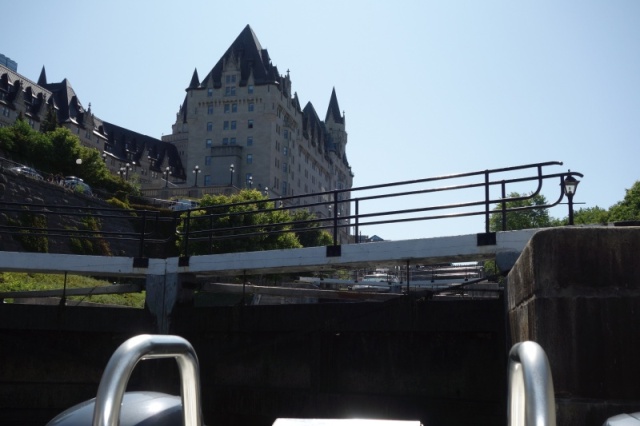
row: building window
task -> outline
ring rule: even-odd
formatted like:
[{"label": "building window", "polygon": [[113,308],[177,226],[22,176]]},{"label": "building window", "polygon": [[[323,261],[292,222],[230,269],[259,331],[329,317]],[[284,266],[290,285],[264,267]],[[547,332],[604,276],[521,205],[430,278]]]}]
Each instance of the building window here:
[{"label": "building window", "polygon": [[206,139],[206,148],[211,148],[212,146],[212,139]]},{"label": "building window", "polygon": [[249,103],[248,106],[248,110],[249,112],[253,112],[254,110],[254,103]]},{"label": "building window", "polygon": [[212,131],[213,129],[213,124],[212,122],[208,122],[207,125],[207,131]]},{"label": "building window", "polygon": [[283,155],[286,156],[288,155],[288,147],[283,147]]},{"label": "building window", "polygon": [[204,186],[210,186],[211,184],[211,175],[205,175],[204,178]]},{"label": "building window", "polygon": [[247,146],[252,146],[253,144],[253,138],[252,136],[248,136],[247,139]]},{"label": "building window", "polygon": [[224,113],[226,114],[230,113],[230,106],[229,104],[225,104],[224,107]]},{"label": "building window", "polygon": [[212,156],[205,156],[205,166],[207,166],[211,165],[212,161]]},{"label": "building window", "polygon": [[283,195],[287,195],[288,187],[288,185],[286,181],[283,181],[282,184],[282,193]]},{"label": "building window", "polygon": [[253,94],[254,92],[254,86],[252,85],[248,85],[248,94]]},{"label": "building window", "polygon": [[207,95],[208,97],[212,97],[213,95],[213,90],[212,88],[208,88]]},{"label": "building window", "polygon": [[212,115],[213,113],[213,105],[208,105],[207,112],[208,115]]},{"label": "building window", "polygon": [[285,173],[287,173],[288,169],[287,163],[282,163],[282,171]]},{"label": "building window", "polygon": [[229,138],[225,138],[227,137],[223,138],[223,145],[228,145],[229,143]]},{"label": "building window", "polygon": [[234,74],[229,74],[231,75],[226,75],[226,84],[231,84],[236,82],[236,75]]},{"label": "building window", "polygon": [[231,121],[231,130],[235,130],[236,128],[236,121]]},{"label": "building window", "polygon": [[232,104],[231,108],[231,112],[233,113],[237,113],[237,104],[233,103],[235,104]]},{"label": "building window", "polygon": [[235,96],[236,94],[236,87],[234,86],[226,86],[225,89],[225,96]]},{"label": "building window", "polygon": [[229,130],[229,121],[224,121],[223,126],[223,130]]},{"label": "building window", "polygon": [[253,160],[253,155],[251,154],[247,154],[246,161],[247,164],[252,164]]},{"label": "building window", "polygon": [[249,129],[253,129],[254,124],[253,121],[254,120],[248,120],[248,127]]},{"label": "building window", "polygon": [[236,145],[236,139],[237,138],[233,137],[231,138],[230,139],[230,144],[232,145]]}]

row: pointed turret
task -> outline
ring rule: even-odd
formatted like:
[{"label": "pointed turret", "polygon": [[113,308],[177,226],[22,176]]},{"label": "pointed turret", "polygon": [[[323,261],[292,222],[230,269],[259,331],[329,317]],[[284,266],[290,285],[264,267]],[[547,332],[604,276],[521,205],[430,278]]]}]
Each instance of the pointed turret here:
[{"label": "pointed turret", "polygon": [[343,115],[341,115],[340,110],[337,99],[335,88],[333,88],[326,116],[325,121],[332,119],[334,123],[345,125],[345,120]]},{"label": "pointed turret", "polygon": [[190,83],[188,88],[185,90],[196,89],[200,86],[199,76],[198,78],[198,76],[197,69],[194,69],[194,72]]},{"label": "pointed turret", "polygon": [[45,68],[43,65],[37,84],[42,87],[43,87],[47,85],[47,79],[45,69]]}]

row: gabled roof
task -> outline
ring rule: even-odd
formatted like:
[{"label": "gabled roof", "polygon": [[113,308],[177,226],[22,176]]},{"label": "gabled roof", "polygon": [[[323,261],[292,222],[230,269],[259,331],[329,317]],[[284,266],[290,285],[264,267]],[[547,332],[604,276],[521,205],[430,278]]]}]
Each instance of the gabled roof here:
[{"label": "gabled roof", "polygon": [[82,122],[80,115],[86,112],[74,90],[66,78],[62,82],[56,83],[44,84],[43,87],[50,91],[55,100],[55,103],[58,108],[58,122],[62,123],[70,120],[78,122]]},{"label": "gabled roof", "polygon": [[336,95],[335,88],[333,88],[325,120],[328,121],[331,117],[335,123],[344,124],[344,118],[341,114]]},{"label": "gabled roof", "polygon": [[205,82],[212,79],[215,88],[222,87],[222,75],[224,64],[228,61],[239,61],[241,74],[239,84],[241,86],[246,86],[248,79],[252,75],[256,85],[273,84],[277,84],[280,77],[277,71],[277,68],[272,65],[267,50],[262,48],[255,34],[248,24],[231,45],[206,77],[201,81]]},{"label": "gabled roof", "polygon": [[108,122],[102,121],[103,130],[108,139],[109,152],[116,157],[124,161],[130,160],[140,165],[141,159],[144,155],[151,155],[157,160],[153,162],[155,171],[162,172],[161,165],[169,165],[172,169],[172,175],[180,179],[186,179],[186,174],[183,166],[176,146],[170,143],[159,140],[152,137],[135,132]]}]

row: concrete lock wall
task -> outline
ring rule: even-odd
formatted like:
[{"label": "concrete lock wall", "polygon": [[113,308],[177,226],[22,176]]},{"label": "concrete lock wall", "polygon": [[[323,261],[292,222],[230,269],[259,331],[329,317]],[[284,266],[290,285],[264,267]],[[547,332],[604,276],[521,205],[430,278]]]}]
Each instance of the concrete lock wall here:
[{"label": "concrete lock wall", "polygon": [[540,231],[530,241],[508,276],[508,315],[511,343],[532,340],[540,344],[546,352],[551,366],[555,390],[558,424],[566,426],[601,426],[608,417],[618,414],[640,411],[640,228],[559,228]]},{"label": "concrete lock wall", "polygon": [[[399,299],[383,303],[332,303],[309,305],[236,306],[199,308],[180,304],[172,310],[169,332],[186,338],[194,346],[200,362],[203,416],[206,424],[270,426],[277,417],[328,417],[343,418],[360,417],[420,420],[426,425],[505,425],[506,411],[506,358],[504,299],[445,301]],[[153,312],[137,309],[1,304],[0,312],[0,425],[42,425],[66,408],[95,396],[102,371],[112,353],[122,342],[136,334],[157,332],[159,325]],[[151,360],[138,363],[128,390],[144,389],[179,394],[179,377],[174,360]]]}]

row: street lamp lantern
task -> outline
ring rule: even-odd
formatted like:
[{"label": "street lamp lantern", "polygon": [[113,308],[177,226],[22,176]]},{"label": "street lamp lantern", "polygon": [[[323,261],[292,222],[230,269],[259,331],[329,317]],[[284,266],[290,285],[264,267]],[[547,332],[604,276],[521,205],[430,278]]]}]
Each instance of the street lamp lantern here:
[{"label": "street lamp lantern", "polygon": [[230,169],[229,167],[230,173],[230,186],[233,186],[233,176],[235,168],[234,163],[230,164]]},{"label": "street lamp lantern", "polygon": [[165,177],[165,188],[169,187],[168,186],[168,180],[171,168],[168,166],[167,166],[164,173]]},{"label": "street lamp lantern", "polygon": [[269,188],[266,186],[265,185],[264,191],[264,195],[265,197],[269,197]]},{"label": "street lamp lantern", "polygon": [[575,195],[579,181],[572,176],[569,169],[569,173],[563,182],[564,190],[565,195],[568,197],[569,215],[569,225],[574,225],[573,208],[573,196]]},{"label": "street lamp lantern", "polygon": [[193,171],[193,172],[195,175],[195,182],[194,186],[197,187],[198,185],[197,183],[198,179],[198,175],[201,171],[198,165],[195,165]]},{"label": "street lamp lantern", "polygon": [[247,186],[250,188],[248,189],[252,189],[253,181],[252,176],[249,176],[247,179]]}]

